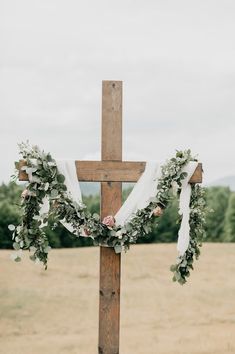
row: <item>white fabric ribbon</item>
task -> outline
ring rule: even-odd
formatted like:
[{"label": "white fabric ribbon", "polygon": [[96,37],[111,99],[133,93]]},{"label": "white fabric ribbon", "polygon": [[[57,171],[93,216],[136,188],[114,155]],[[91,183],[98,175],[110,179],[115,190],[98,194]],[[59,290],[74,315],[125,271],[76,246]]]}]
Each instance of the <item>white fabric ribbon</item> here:
[{"label": "white fabric ribbon", "polygon": [[[71,160],[56,160],[57,167],[60,174],[64,175],[65,179],[64,183],[67,187],[67,191],[72,200],[79,204],[79,205],[82,204],[82,196],[80,186],[78,181],[75,163],[75,161]],[[61,224],[68,230],[72,233],[77,234],[78,233],[74,233],[74,229],[71,224],[68,223],[63,220],[60,220]],[[80,235],[85,236],[85,232]]]},{"label": "white fabric ribbon", "polygon": [[82,196],[80,188],[78,181],[77,176],[75,161],[71,160],[56,160],[57,167],[60,174],[64,175],[65,179],[65,184],[69,193],[74,201],[81,205],[82,202]]},{"label": "white fabric ribbon", "polygon": [[[67,187],[67,191],[72,200],[80,204],[82,203],[82,196],[80,186],[77,177],[75,162],[74,160],[59,160],[59,158],[56,162],[57,167],[60,174],[64,175],[65,179],[64,183]],[[49,213],[49,198],[47,197],[43,197],[43,202],[40,209],[40,215]],[[73,233],[73,226],[68,223],[62,220],[60,220],[61,224],[72,233]],[[42,227],[46,226],[46,224],[42,224]]]},{"label": "white fabric ribbon", "polygon": [[[145,170],[138,181],[135,185],[132,191],[124,203],[115,216],[116,224],[122,226],[131,219],[131,217],[135,214],[137,210],[145,208],[149,203],[157,194],[157,189],[158,181],[161,175],[161,171],[160,164],[156,162],[146,162]],[[187,177],[183,178],[179,204],[179,214],[182,215],[182,219],[178,237],[177,249],[180,255],[183,256],[188,247],[190,236],[190,228],[189,224],[191,188],[189,181],[193,174],[198,164],[197,162],[191,162],[183,168],[181,172],[187,172]],[[75,162],[67,160],[56,160],[57,166],[59,172],[65,176],[65,183],[68,192],[73,200],[79,204],[82,204],[82,195],[76,171]],[[40,214],[49,212],[49,202],[47,198],[44,198],[40,213]],[[73,234],[73,227],[68,223],[61,221],[62,224]],[[87,236],[84,232],[80,236]]]},{"label": "white fabric ribbon", "polygon": [[190,213],[190,206],[191,188],[191,184],[189,184],[189,180],[190,180],[198,164],[197,162],[191,162],[185,166],[182,170],[182,172],[186,172],[188,174],[187,175],[182,182],[182,187],[180,195],[179,206],[179,214],[182,215],[182,219],[180,229],[178,235],[177,249],[179,253],[180,256],[183,256],[187,249],[188,249],[190,237],[190,227],[189,223]]},{"label": "white fabric ribbon", "polygon": [[160,176],[161,171],[160,164],[156,162],[146,162],[146,165],[144,173],[141,176],[128,197],[124,203],[115,216],[116,224],[122,226],[135,214],[137,210],[145,208],[149,204],[150,200],[156,196],[157,192],[158,179]]}]

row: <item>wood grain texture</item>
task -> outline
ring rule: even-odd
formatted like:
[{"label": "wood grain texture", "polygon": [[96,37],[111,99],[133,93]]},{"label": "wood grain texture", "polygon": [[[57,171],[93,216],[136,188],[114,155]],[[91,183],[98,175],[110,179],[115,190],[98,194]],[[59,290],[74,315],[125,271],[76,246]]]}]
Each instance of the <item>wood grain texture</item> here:
[{"label": "wood grain texture", "polygon": [[122,81],[103,81],[102,84],[102,140],[101,149],[102,161],[108,160],[115,161],[122,161]]},{"label": "wood grain texture", "polygon": [[145,169],[145,162],[133,162],[127,161],[123,162],[117,161],[77,161],[76,164],[78,179],[81,181],[96,181],[103,182],[107,181],[116,182],[136,182],[144,171]]},{"label": "wood grain texture", "polygon": [[[120,293],[121,271],[121,254],[116,254],[113,248],[104,247],[100,247],[100,269],[99,312],[99,341],[98,354],[119,354],[120,316]],[[101,182],[101,218],[102,218],[108,215],[115,215],[121,206],[122,196],[122,191],[121,182]]]},{"label": "wood grain texture", "polygon": [[[113,248],[100,247],[100,286],[99,309],[99,339],[98,350],[99,354],[119,354],[120,317],[120,290],[121,268],[121,255],[115,253]],[[102,160],[107,161],[122,161],[122,82],[104,81],[102,92]],[[121,206],[122,200],[122,182],[101,182],[101,218],[110,215],[115,215]]]},{"label": "wood grain texture", "polygon": [[[137,182],[141,175],[145,169],[146,162],[141,161],[137,162],[131,161],[87,161],[79,160],[75,162],[76,166],[78,181],[100,182]],[[190,180],[190,183],[202,183],[202,164],[199,162],[198,166]],[[19,181],[27,181],[28,177],[25,171],[19,171]],[[21,167],[25,165],[25,162],[21,159],[20,164]]]}]

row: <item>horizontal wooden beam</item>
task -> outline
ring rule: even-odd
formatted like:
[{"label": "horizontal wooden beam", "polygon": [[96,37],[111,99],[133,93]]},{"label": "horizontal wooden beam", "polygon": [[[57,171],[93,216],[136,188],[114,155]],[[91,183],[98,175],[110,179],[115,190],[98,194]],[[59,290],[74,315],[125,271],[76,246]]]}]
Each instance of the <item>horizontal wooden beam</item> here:
[{"label": "horizontal wooden beam", "polygon": [[115,161],[76,161],[76,167],[78,179],[79,181],[104,182],[136,182],[144,171],[145,169],[145,162]]},{"label": "horizontal wooden beam", "polygon": [[[84,161],[80,160],[75,162],[76,166],[77,176],[79,181],[96,182],[137,182],[140,177],[145,169],[146,162],[124,161]],[[189,183],[202,183],[202,164],[198,162],[198,165]],[[27,181],[28,177],[25,171],[21,171],[20,168],[25,165],[25,161],[21,160],[19,163],[19,181]]]}]

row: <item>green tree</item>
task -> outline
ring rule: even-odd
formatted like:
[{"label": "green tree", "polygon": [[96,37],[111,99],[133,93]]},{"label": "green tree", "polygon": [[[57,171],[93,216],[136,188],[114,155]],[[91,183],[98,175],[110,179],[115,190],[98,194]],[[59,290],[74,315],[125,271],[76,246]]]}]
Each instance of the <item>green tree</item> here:
[{"label": "green tree", "polygon": [[[208,235],[207,240],[215,242],[226,241],[235,241],[235,194],[225,187],[212,187],[207,189],[207,202],[209,209],[213,209],[214,213],[208,213],[206,230]],[[19,205],[20,201],[20,197],[23,187],[11,182],[7,185],[3,183],[0,187],[0,248],[12,248],[11,232],[7,229],[9,224],[13,224],[17,225],[20,221],[20,210]],[[150,234],[139,238],[138,243],[167,242],[173,242],[177,241],[179,225],[175,224],[178,218],[178,203],[177,199],[173,199],[168,208],[164,212],[162,218],[156,218],[159,224]],[[51,246],[55,248],[66,247],[80,247],[93,245],[91,238],[81,237],[78,238],[73,235],[60,224],[53,230],[48,226],[46,232]],[[100,199],[99,195],[91,195],[83,197],[84,203],[91,213],[99,213],[100,207]],[[131,187],[123,190],[123,203],[133,188],[133,184]]]},{"label": "green tree", "polygon": [[160,218],[156,218],[158,225],[153,226],[153,230],[147,235],[142,236],[138,239],[138,243],[159,243],[174,242],[177,240],[178,236],[179,225],[177,223],[178,218],[179,220],[178,207],[178,202],[176,198],[173,198],[171,202],[168,207],[164,210],[163,214]]},{"label": "green tree", "polygon": [[225,216],[228,205],[231,192],[228,187],[211,187],[207,189],[207,194],[206,196],[208,208],[213,210],[213,212],[209,212],[206,219],[206,225],[207,241],[212,241],[214,242],[223,241],[224,233]]},{"label": "green tree", "polygon": [[22,188],[14,183],[10,183],[7,185],[3,183],[0,187],[0,248],[12,248],[12,233],[8,229],[8,224],[18,224],[20,221],[20,211],[19,207],[20,199],[20,195],[22,192]]},{"label": "green tree", "polygon": [[235,242],[235,193],[231,193],[229,200],[228,206],[225,217],[224,236],[224,241],[229,242]]}]

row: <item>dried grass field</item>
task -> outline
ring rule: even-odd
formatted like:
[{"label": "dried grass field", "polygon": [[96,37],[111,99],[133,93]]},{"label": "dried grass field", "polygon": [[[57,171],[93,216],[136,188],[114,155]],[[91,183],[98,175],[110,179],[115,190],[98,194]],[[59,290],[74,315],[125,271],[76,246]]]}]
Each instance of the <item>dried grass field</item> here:
[{"label": "dried grass field", "polygon": [[[121,338],[120,354],[222,354],[235,353],[235,244],[207,244],[203,246],[201,259],[197,263],[188,284],[183,287],[172,282],[169,266],[175,260],[176,248],[175,244],[134,245],[129,252],[122,257]],[[26,255],[23,262],[17,264],[9,259],[10,251],[0,251],[0,272],[1,276],[0,299],[0,354],[90,354],[97,353],[98,313],[98,288],[99,252],[98,248],[71,249],[53,250],[50,255],[49,269],[45,272],[40,265],[34,265]]]}]

